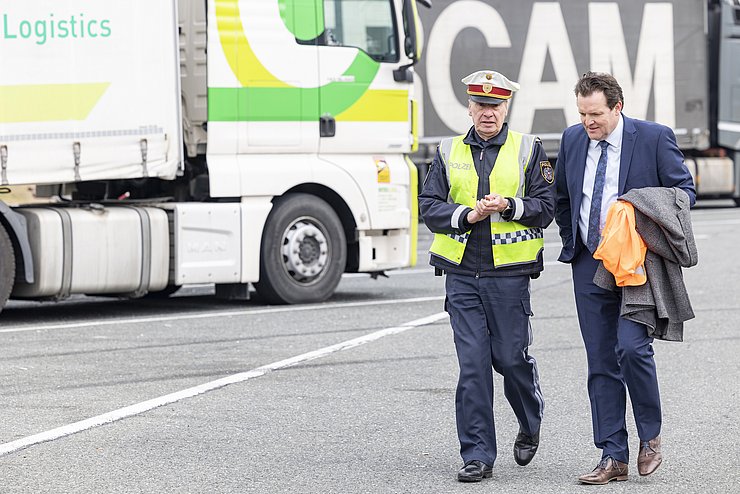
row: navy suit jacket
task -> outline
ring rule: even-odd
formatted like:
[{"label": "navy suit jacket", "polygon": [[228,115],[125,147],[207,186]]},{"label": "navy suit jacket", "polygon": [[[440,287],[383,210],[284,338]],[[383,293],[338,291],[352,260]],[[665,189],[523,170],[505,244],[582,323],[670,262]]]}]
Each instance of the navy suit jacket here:
[{"label": "navy suit jacket", "polygon": [[[679,187],[688,193],[692,207],[695,202],[695,190],[692,177],[684,162],[682,153],[678,148],[673,131],[668,127],[657,123],[629,118],[623,115],[624,123],[619,176],[618,197],[632,189],[647,187]],[[583,243],[577,242],[578,232],[578,220],[580,211],[587,153],[590,140],[581,123],[566,129],[562,136],[556,167],[556,190],[557,198],[555,219],[559,227],[563,246],[559,257],[560,261],[570,263],[577,254]]]}]

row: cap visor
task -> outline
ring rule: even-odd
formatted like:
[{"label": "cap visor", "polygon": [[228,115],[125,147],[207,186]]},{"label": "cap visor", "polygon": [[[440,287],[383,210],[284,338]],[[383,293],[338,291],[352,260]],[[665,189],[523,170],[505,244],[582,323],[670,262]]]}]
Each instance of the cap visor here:
[{"label": "cap visor", "polygon": [[468,95],[469,100],[479,103],[484,104],[488,104],[497,105],[508,100],[491,97],[474,95]]}]

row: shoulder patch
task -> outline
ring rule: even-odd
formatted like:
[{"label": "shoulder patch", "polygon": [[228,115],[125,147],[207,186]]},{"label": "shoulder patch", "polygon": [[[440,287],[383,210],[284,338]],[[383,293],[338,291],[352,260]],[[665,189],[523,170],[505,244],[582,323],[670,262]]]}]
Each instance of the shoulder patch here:
[{"label": "shoulder patch", "polygon": [[552,184],[554,181],[554,170],[550,162],[551,161],[542,161],[538,164],[540,165],[541,174],[543,178],[548,184]]}]

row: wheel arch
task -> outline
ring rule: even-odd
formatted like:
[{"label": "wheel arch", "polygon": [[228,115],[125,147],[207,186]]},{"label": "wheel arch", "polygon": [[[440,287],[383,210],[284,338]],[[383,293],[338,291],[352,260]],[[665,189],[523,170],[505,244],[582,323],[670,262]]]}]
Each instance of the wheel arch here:
[{"label": "wheel arch", "polygon": [[15,252],[16,272],[16,281],[22,281],[26,283],[33,283],[34,279],[34,270],[32,254],[29,240],[26,220],[24,216],[14,211],[4,202],[0,201],[0,222],[8,234],[12,243]]}]

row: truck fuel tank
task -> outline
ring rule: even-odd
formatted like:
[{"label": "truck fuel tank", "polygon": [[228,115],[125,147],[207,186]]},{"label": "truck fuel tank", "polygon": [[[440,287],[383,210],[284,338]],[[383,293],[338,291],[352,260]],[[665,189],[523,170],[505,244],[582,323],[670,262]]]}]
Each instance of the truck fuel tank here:
[{"label": "truck fuel tank", "polygon": [[170,251],[167,213],[163,210],[150,207],[48,207],[16,208],[26,218],[34,266],[34,284],[16,282],[11,298],[65,298],[73,293],[95,294],[104,293],[117,293],[135,296],[164,289],[168,283]]}]

